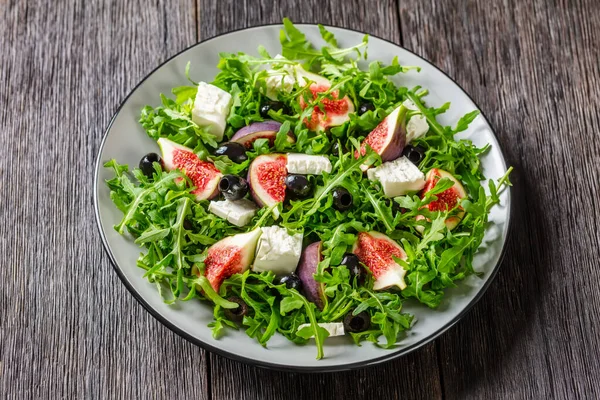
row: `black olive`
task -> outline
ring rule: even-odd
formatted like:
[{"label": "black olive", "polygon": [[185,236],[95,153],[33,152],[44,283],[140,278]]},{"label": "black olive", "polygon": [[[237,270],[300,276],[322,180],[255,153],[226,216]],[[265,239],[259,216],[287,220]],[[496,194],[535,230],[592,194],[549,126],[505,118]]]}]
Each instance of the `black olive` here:
[{"label": "black olive", "polygon": [[260,116],[266,119],[270,118],[269,115],[269,111],[272,110],[276,112],[280,110],[284,110],[281,112],[284,114],[289,114],[290,112],[289,108],[282,102],[278,101],[269,101],[262,105],[260,109]]},{"label": "black olive", "polygon": [[188,230],[192,230],[193,229],[193,225],[191,221],[190,220],[186,218],[185,220],[184,218],[183,225],[184,229]]},{"label": "black olive", "polygon": [[420,146],[415,146],[407,145],[404,149],[402,153],[403,156],[407,157],[409,161],[418,166],[425,156],[425,148],[424,148]]},{"label": "black olive", "polygon": [[285,284],[288,289],[292,289],[301,290],[302,286],[302,282],[298,276],[294,273],[293,272],[289,274],[282,276],[279,280],[279,284]]},{"label": "black olive", "polygon": [[154,162],[158,162],[162,168],[163,163],[161,158],[158,154],[154,153],[149,153],[142,157],[139,163],[139,167],[143,174],[147,176],[148,178],[152,178],[155,171],[153,165]]},{"label": "black olive", "polygon": [[359,106],[358,111],[358,115],[361,115],[367,112],[368,111],[373,111],[375,110],[375,106],[371,103],[363,103]]},{"label": "black olive", "polygon": [[214,156],[227,156],[235,163],[240,163],[247,160],[246,149],[242,144],[234,142],[225,142],[220,145],[214,152]]},{"label": "black olive", "polygon": [[358,282],[360,283],[364,282],[365,272],[364,268],[360,264],[359,258],[355,254],[351,253],[345,253],[343,257],[340,265],[344,265],[349,271],[352,277],[356,277]]},{"label": "black olive", "polygon": [[383,200],[388,207],[391,207],[393,213],[397,213],[399,212],[403,213],[407,211],[407,209],[402,208],[397,202],[391,199],[387,198]]},{"label": "black olive", "polygon": [[371,323],[370,319],[370,315],[365,311],[361,312],[357,315],[353,315],[353,311],[350,311],[344,319],[344,330],[347,332],[352,332],[356,333],[365,331],[369,329]]},{"label": "black olive", "polygon": [[304,198],[308,196],[311,192],[312,186],[307,177],[303,175],[294,174],[286,175],[285,182],[286,186],[290,194],[295,198]]},{"label": "black olive", "polygon": [[340,154],[340,148],[343,153],[345,150],[343,146],[342,147],[338,141],[336,141],[333,145],[331,149],[332,154],[335,156],[339,156]]},{"label": "black olive", "polygon": [[231,201],[238,200],[246,196],[248,192],[249,188],[248,184],[246,180],[240,177],[233,175],[226,175],[221,178],[218,185],[219,190],[223,195],[226,199]]},{"label": "black olive", "polygon": [[353,202],[353,198],[349,191],[342,187],[337,187],[332,191],[333,199],[333,206],[338,210],[343,211],[348,209],[352,206]]},{"label": "black olive", "polygon": [[239,297],[235,296],[230,296],[232,297],[227,298],[228,301],[236,303],[239,305],[237,308],[229,309],[224,309],[224,313],[227,318],[232,321],[238,322],[242,321],[244,316],[248,314],[248,307],[246,303]]}]

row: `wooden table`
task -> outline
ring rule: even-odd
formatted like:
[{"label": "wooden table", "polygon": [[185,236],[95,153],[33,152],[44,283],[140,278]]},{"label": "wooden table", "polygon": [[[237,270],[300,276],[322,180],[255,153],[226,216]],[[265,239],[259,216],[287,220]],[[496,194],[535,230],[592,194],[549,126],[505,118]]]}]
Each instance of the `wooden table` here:
[{"label": "wooden table", "polygon": [[[600,265],[599,261],[600,191],[600,6],[596,0],[366,1],[321,0],[125,1],[45,1],[5,0],[0,2],[0,248],[2,259],[0,270],[0,398],[88,399],[97,398],[242,399],[507,398],[600,398]],[[147,73],[172,55],[197,42],[234,29],[281,21],[283,15],[297,22],[318,22],[357,29],[391,40],[425,57],[450,75],[474,97],[494,127],[509,163],[514,165],[514,223],[506,259],[486,295],[462,321],[436,341],[407,356],[374,368],[344,373],[314,375],[292,374],[250,367],[203,351],[162,326],[133,299],[112,269],[97,232],[92,203],[92,167],[106,126],[123,98]]]}]

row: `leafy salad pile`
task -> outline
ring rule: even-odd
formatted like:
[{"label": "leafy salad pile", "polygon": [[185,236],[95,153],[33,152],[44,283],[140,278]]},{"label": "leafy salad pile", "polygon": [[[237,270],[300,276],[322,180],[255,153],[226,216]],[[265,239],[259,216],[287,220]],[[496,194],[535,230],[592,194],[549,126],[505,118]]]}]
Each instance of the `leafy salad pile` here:
[{"label": "leafy salad pile", "polygon": [[[368,330],[350,334],[357,345],[367,340],[385,348],[392,348],[413,324],[414,318],[401,310],[405,301],[412,299],[433,308],[439,305],[446,290],[473,273],[473,258],[483,239],[490,209],[499,202],[499,193],[510,184],[508,173],[496,182],[485,182],[480,159],[490,147],[477,148],[468,140],[455,138],[478,116],[478,110],[467,114],[453,126],[441,126],[435,118],[450,108],[450,103],[430,108],[425,101],[428,91],[422,88],[397,86],[393,81],[402,81],[401,74],[420,68],[400,65],[396,57],[389,66],[377,61],[366,63],[368,38],[351,48],[340,48],[333,34],[319,26],[325,45],[318,50],[289,20],[285,19],[280,37],[282,58],[276,58],[260,46],[257,57],[242,53],[220,53],[219,72],[212,84],[230,93],[233,99],[225,132],[225,141],[242,127],[264,120],[259,108],[266,102],[268,68],[276,69],[298,64],[331,80],[331,88],[313,98],[307,84],[302,86],[297,83],[289,93],[278,93],[278,100],[286,105],[285,110],[269,110],[269,118],[283,124],[273,144],[260,138],[247,150],[247,161],[236,163],[226,156],[214,156],[213,151],[219,144],[214,136],[192,121],[193,102],[198,89],[190,77],[190,65],[185,70],[191,85],[173,88],[173,98],[161,94],[161,106],[146,106],[141,110],[140,122],[149,136],[157,140],[162,137],[193,149],[200,159],[210,161],[224,174],[245,175],[251,162],[261,154],[289,152],[327,155],[333,166],[331,173],[309,177],[315,189],[311,197],[277,204],[281,217],[274,219],[272,207],[262,207],[246,227],[238,227],[208,211],[209,200],[197,201],[191,192],[194,188],[189,178],[181,170],[166,171],[156,162],[152,178],[113,159],[104,165],[114,171],[114,178],[107,181],[113,202],[123,213],[123,219],[115,228],[121,234],[129,233],[146,251],[140,255],[137,264],[167,303],[200,299],[213,304],[214,320],[210,325],[215,338],[225,333],[226,329],[241,329],[264,346],[277,331],[295,344],[303,344],[314,337],[318,358],[323,357],[323,344],[329,333],[319,323],[341,321],[346,314],[368,313],[371,322]],[[217,293],[202,273],[208,247],[226,237],[270,225],[284,226],[289,232],[301,232],[306,244],[322,240],[322,258],[315,279],[325,287],[325,303],[321,309],[307,299],[301,291],[287,286],[271,272],[256,273],[248,270],[225,279]],[[387,199],[379,183],[366,179],[360,167],[367,162],[376,166],[382,163],[381,156],[368,148],[363,157],[358,155],[362,141],[385,117],[406,100],[411,100],[430,126],[428,133],[412,143],[425,149],[424,157],[417,166],[424,173],[436,167],[449,172],[462,182],[468,194],[454,210],[430,212],[426,206],[454,183],[444,177],[422,197],[415,193]],[[349,252],[359,232],[374,231],[383,232],[403,247],[408,258],[395,260],[406,270],[406,289],[374,291],[372,275],[360,282],[340,261]],[[335,92],[341,97],[348,96],[355,105],[370,103],[373,107],[360,115],[352,112],[342,125],[315,132],[308,128],[306,122],[317,107]],[[332,207],[332,189],[339,186],[346,188],[354,199],[353,207],[342,212]],[[243,299],[248,311],[241,322],[234,321],[226,311],[239,306],[228,300],[232,295]],[[465,212],[460,224],[453,230],[446,228],[445,219],[460,212]],[[286,139],[288,130],[296,136],[294,144]],[[334,144],[340,151],[332,152]]]}]

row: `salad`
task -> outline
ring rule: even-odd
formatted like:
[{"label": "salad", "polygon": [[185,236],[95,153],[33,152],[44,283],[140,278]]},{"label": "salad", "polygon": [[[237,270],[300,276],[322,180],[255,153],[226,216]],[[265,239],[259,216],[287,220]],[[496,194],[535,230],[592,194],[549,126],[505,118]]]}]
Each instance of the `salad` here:
[{"label": "salad", "polygon": [[136,262],[166,303],[201,300],[213,306],[214,320],[209,324],[216,339],[230,329],[242,329],[264,347],[275,332],[300,345],[314,339],[318,358],[323,358],[323,342],[330,336],[345,335],[359,345],[368,340],[383,348],[393,348],[417,320],[402,309],[405,301],[416,301],[435,309],[448,289],[474,273],[473,258],[483,239],[490,209],[499,202],[499,193],[510,184],[508,173],[496,182],[484,179],[480,159],[490,147],[477,148],[468,140],[455,138],[480,114],[476,110],[461,117],[454,127],[441,125],[435,118],[450,108],[449,102],[439,107],[427,106],[427,88],[398,86],[403,74],[420,68],[401,65],[396,57],[388,66],[375,60],[366,65],[368,37],[351,48],[340,48],[333,34],[319,24],[325,47],[318,49],[286,18],[280,36],[281,54],[273,55],[259,45],[258,55],[221,53],[218,74],[211,83],[192,81],[189,63],[185,72],[191,85],[172,88],[173,98],[161,94],[161,106],[141,109],[140,123],[150,137],[157,141],[162,154],[148,153],[133,170],[113,159],[103,165],[114,170],[114,177],[107,182],[114,204],[124,215],[115,229],[145,249]]}]

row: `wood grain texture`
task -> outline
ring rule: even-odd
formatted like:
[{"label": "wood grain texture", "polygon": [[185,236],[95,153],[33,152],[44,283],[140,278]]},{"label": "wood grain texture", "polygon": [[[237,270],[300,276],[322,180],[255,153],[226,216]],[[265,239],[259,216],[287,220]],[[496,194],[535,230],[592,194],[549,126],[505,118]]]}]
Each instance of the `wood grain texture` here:
[{"label": "wood grain texture", "polygon": [[196,41],[195,3],[51,1],[40,2],[2,1],[0,5],[1,57],[0,79],[2,156],[0,162],[0,217],[0,247],[2,252],[0,338],[0,398],[16,399],[183,398],[206,399],[208,395],[205,352],[180,338],[151,317],[130,295],[115,274],[102,247],[95,223],[92,199],[93,165],[105,128],[119,104],[140,79],[166,58]]},{"label": "wood grain texture", "polygon": [[[285,399],[380,398],[391,399],[600,398],[599,294],[600,192],[600,8],[595,0],[386,1],[336,0],[278,1],[253,0],[115,1],[43,1],[7,0],[0,2],[0,212],[0,282],[0,398],[104,398]],[[494,126],[509,163],[515,166],[513,228],[506,259],[492,287],[466,318],[434,343],[405,357],[380,366],[359,371],[316,375],[292,374],[256,368],[204,352],[166,329],[136,303],[112,270],[97,233],[92,206],[92,166],[105,129],[114,111],[130,90],[159,63],[192,43],[230,30],[280,21],[284,15],[297,22],[324,23],[361,30],[404,45],[439,66],[470,93]]]},{"label": "wood grain texture", "polygon": [[598,349],[600,308],[598,259],[599,247],[598,203],[599,183],[599,91],[600,9],[596,1],[535,1],[445,2],[412,0],[402,2],[400,9],[402,32],[405,46],[424,56],[454,77],[473,97],[495,128],[509,162],[515,166],[513,230],[506,259],[497,278],[484,298],[464,320],[438,341],[445,395],[447,399],[538,398],[600,398],[600,353]]}]

